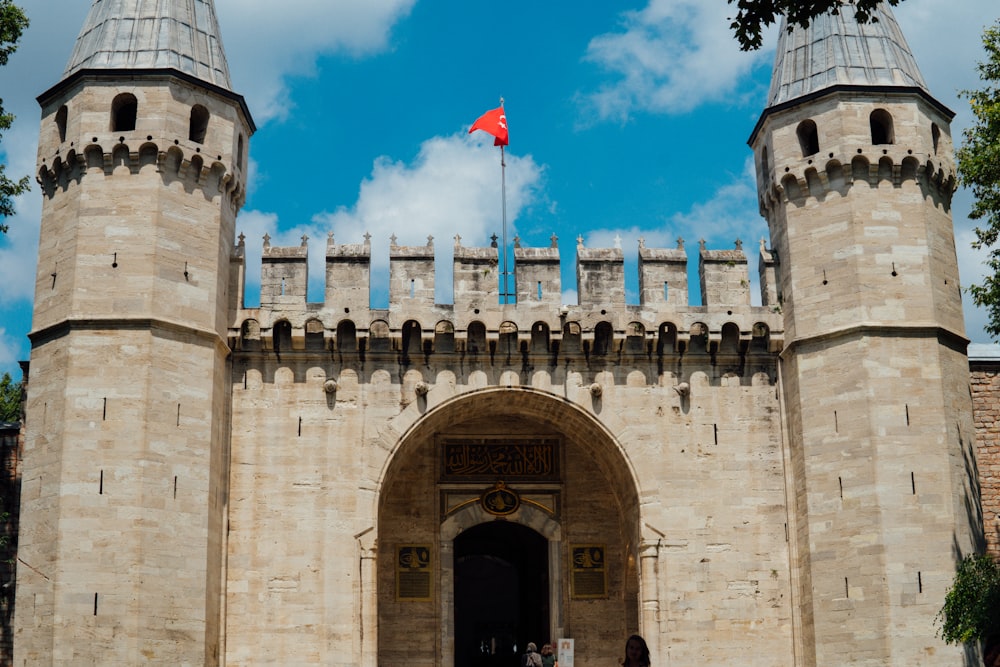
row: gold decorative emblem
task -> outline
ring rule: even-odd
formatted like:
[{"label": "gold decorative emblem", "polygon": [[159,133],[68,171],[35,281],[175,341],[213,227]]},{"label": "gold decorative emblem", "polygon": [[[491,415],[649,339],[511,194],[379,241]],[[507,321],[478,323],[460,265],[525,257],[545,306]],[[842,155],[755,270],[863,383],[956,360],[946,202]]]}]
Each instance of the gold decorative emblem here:
[{"label": "gold decorative emblem", "polygon": [[499,480],[493,488],[489,489],[482,494],[480,500],[485,511],[493,515],[500,516],[504,516],[509,515],[517,511],[520,506],[520,499],[517,493],[507,488],[505,482]]}]

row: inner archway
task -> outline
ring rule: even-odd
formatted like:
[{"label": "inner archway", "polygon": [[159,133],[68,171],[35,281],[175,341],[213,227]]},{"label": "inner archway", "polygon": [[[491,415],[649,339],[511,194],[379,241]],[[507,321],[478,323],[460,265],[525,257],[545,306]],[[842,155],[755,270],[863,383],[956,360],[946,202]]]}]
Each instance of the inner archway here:
[{"label": "inner archway", "polygon": [[546,640],[550,625],[549,618],[548,542],[544,537],[527,527],[501,520],[480,524],[461,533],[454,541],[455,667],[518,667],[520,656],[530,640],[540,646]]},{"label": "inner archway", "polygon": [[[378,662],[389,667],[471,667],[478,664],[515,665],[529,640],[537,645],[566,636],[576,639],[577,651],[598,665],[618,659],[619,639],[640,627],[639,578],[640,511],[634,473],[620,444],[595,412],[542,390],[525,387],[488,388],[464,392],[422,409],[401,432],[384,467],[379,486],[376,569]],[[501,657],[496,663],[468,657],[469,651]],[[515,550],[538,555],[533,564],[518,559]],[[481,608],[500,594],[495,616]],[[521,578],[533,583],[533,595],[522,595]],[[516,587],[519,595],[511,597],[496,592],[504,587]],[[500,580],[499,587],[480,581],[487,574]],[[478,609],[468,601],[478,597]],[[503,661],[504,650],[513,662]]]}]

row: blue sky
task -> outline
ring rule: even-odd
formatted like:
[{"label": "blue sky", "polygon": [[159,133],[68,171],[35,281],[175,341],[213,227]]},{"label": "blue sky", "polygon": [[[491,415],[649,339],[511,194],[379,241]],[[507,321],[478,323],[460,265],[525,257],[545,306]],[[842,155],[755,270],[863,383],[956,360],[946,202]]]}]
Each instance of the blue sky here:
[{"label": "blue sky", "polygon": [[[438,258],[438,301],[450,302],[450,260],[454,234],[461,234],[463,246],[488,245],[490,235],[502,233],[499,154],[488,134],[466,132],[475,118],[505,97],[511,142],[506,156],[508,236],[520,235],[523,245],[547,246],[553,232],[560,238],[565,302],[573,302],[576,236],[589,247],[611,247],[620,236],[626,258],[627,286],[634,294],[636,244],[641,236],[650,247],[673,247],[682,236],[693,259],[701,237],[710,248],[731,248],[736,237],[744,241],[756,280],[756,248],[767,227],[758,214],[747,139],[764,105],[774,50],[739,53],[728,27],[729,6],[722,0],[649,0],[590,3],[508,1],[500,4],[431,0],[283,0],[278,11],[270,0],[215,0],[235,90],[245,96],[259,128],[251,143],[251,190],[237,227],[248,237],[249,304],[255,300],[262,235],[269,232],[273,244],[297,245],[302,234],[310,236],[311,300],[322,299],[322,260],[328,231],[340,242],[359,242],[366,230],[373,235],[374,302],[383,301],[388,239],[394,233],[402,244],[422,244],[433,235]],[[34,173],[39,111],[33,98],[59,80],[90,3],[83,0],[21,0],[33,23],[8,67],[0,69],[0,91],[6,108],[19,116],[2,144],[10,174]],[[994,0],[962,0],[946,5],[938,0],[906,0],[895,12],[932,92],[957,113],[953,135],[969,124],[968,106],[956,91],[976,86],[981,29],[1000,15]],[[41,196],[37,189],[20,199],[10,233],[0,241],[0,370],[16,373],[16,360],[26,359]],[[970,250],[969,193],[960,190],[953,209],[963,284],[981,277],[981,258]],[[975,343],[986,343],[982,315],[966,301],[967,334]]]}]

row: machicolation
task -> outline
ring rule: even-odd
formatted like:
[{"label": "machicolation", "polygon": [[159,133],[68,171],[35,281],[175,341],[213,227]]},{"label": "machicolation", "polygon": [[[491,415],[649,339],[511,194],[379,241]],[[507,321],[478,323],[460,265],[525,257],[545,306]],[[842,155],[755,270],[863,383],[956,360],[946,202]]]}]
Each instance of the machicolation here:
[{"label": "machicolation", "polygon": [[[546,248],[528,248],[515,241],[513,277],[517,302],[501,304],[498,247],[464,247],[456,236],[454,251],[454,304],[435,304],[433,239],[423,246],[390,245],[388,308],[372,308],[368,297],[371,268],[370,236],[362,244],[336,244],[331,233],[327,243],[325,302],[307,303],[308,249],[305,238],[301,246],[275,247],[265,235],[262,257],[260,307],[240,308],[230,332],[230,345],[237,353],[287,355],[332,354],[342,360],[365,359],[387,354],[404,364],[430,363],[431,357],[474,359],[506,364],[556,365],[582,359],[588,363],[646,363],[695,357],[741,368],[747,355],[772,355],[783,345],[782,317],[775,297],[773,259],[761,242],[761,306],[751,305],[747,259],[739,240],[731,251],[699,248],[700,306],[688,305],[687,254],[681,241],[675,249],[638,248],[639,305],[625,303],[624,260],[622,248],[587,249],[579,238],[576,251],[578,304],[562,304],[557,241]],[[245,284],[245,239],[241,237],[235,251],[234,284],[240,296]]]}]

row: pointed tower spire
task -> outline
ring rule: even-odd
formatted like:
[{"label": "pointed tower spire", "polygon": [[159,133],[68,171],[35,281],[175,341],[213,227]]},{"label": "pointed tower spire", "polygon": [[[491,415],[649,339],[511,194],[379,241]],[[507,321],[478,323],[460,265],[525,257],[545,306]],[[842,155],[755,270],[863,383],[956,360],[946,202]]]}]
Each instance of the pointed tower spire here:
[{"label": "pointed tower spire", "polygon": [[848,8],[835,15],[827,13],[813,20],[807,28],[795,28],[789,33],[786,20],[782,21],[768,101],[768,108],[808,96],[835,86],[876,86],[918,88],[929,96],[929,92],[905,39],[889,7],[882,3],[873,11],[873,21],[863,24],[859,23]]},{"label": "pointed tower spire", "polygon": [[172,0],[168,2],[151,2],[147,0],[94,0],[91,9],[78,37],[64,76],[68,77],[78,71],[89,69],[174,69],[208,83],[228,90],[232,89],[228,67],[221,39],[213,0]]}]

